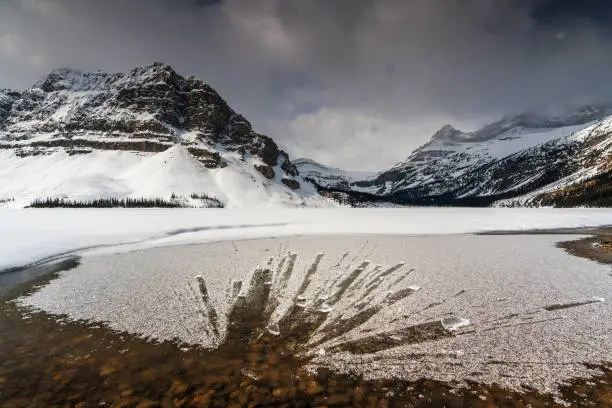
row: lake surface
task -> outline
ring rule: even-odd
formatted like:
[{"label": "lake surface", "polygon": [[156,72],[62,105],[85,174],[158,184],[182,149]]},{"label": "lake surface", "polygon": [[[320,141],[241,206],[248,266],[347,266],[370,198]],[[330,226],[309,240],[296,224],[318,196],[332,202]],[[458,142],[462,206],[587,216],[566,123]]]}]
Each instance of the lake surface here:
[{"label": "lake surface", "polygon": [[[592,299],[610,288],[609,268],[568,255],[553,245],[560,237],[481,237],[458,235],[434,237],[360,237],[290,238],[219,243],[149,250],[126,254],[86,258],[62,263],[58,277],[51,266],[18,272],[19,278],[0,280],[4,288],[0,322],[0,400],[2,407],[49,406],[296,406],[552,406],[560,396],[578,406],[606,406],[612,399],[610,365],[594,357],[588,378],[572,378],[552,396],[549,392],[492,385],[486,375],[511,374],[533,368],[535,361],[522,361],[519,356],[489,358],[484,366],[475,357],[485,346],[494,353],[508,352],[502,338],[522,342],[535,335],[551,349],[563,347],[572,331],[589,326],[588,341],[605,341],[610,329],[594,324],[600,313],[609,313],[606,303]],[[465,382],[461,374],[472,366],[489,368],[489,373],[476,373]],[[240,280],[251,289],[232,297],[233,282]],[[322,288],[330,288],[326,305],[314,305]],[[451,319],[466,319],[470,325],[448,332],[446,325],[462,321]],[[454,366],[458,371],[440,372]],[[293,268],[286,275],[293,256]],[[24,284],[33,275],[41,276]],[[500,343],[495,349],[488,342]]]}]

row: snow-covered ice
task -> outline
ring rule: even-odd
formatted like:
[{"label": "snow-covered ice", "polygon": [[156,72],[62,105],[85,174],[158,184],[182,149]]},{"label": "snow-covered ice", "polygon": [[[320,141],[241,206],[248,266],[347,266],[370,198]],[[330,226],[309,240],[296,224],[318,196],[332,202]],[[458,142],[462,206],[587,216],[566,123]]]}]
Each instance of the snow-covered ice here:
[{"label": "snow-covered ice", "polygon": [[58,209],[0,210],[0,269],[26,265],[62,253],[107,245],[130,244],[107,249],[111,251],[126,251],[151,247],[213,241],[303,235],[392,234],[401,235],[453,234],[492,231],[515,231],[539,229],[590,227],[612,225],[612,212],[608,209],[515,209],[493,208],[489,209],[445,208],[365,209],[277,209],[273,210],[209,209]]},{"label": "snow-covered ice", "polygon": [[472,323],[468,319],[456,317],[449,318],[444,318],[440,321],[444,329],[450,332],[456,332],[457,330],[470,325]]}]

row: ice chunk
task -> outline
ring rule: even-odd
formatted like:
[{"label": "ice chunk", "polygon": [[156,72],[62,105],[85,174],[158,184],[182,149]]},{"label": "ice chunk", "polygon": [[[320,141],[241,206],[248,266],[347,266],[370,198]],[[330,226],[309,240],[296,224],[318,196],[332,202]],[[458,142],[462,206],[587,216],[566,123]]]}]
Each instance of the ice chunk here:
[{"label": "ice chunk", "polygon": [[444,329],[450,332],[454,332],[461,328],[471,325],[470,320],[458,317],[453,317],[449,318],[445,318],[440,321]]},{"label": "ice chunk", "polygon": [[330,313],[333,309],[331,305],[327,302],[325,302],[321,304],[317,310],[317,312],[324,313]]},{"label": "ice chunk", "polygon": [[302,296],[298,296],[296,299],[295,305],[299,307],[305,308],[307,303],[307,301],[306,297]]},{"label": "ice chunk", "polygon": [[271,334],[275,336],[279,336],[280,334],[280,330],[278,324],[271,324],[266,328],[269,334]]}]

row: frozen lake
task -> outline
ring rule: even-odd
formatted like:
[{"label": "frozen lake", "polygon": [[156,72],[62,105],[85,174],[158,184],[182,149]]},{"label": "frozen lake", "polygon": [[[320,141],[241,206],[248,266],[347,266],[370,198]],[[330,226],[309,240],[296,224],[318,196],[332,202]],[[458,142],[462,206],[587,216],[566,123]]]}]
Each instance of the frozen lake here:
[{"label": "frozen lake", "polygon": [[[315,369],[325,367],[370,378],[431,379],[449,382],[471,380],[483,383],[497,383],[516,390],[525,384],[547,392],[554,392],[558,384],[570,378],[592,376],[598,371],[583,364],[609,361],[612,354],[612,308],[606,300],[612,298],[612,280],[607,266],[569,255],[554,243],[579,238],[575,235],[503,235],[341,236],[328,235],[234,240],[228,235],[223,242],[154,248],[127,246],[135,252],[108,254],[126,251],[126,247],[86,252],[80,267],[66,272],[33,295],[21,299],[21,304],[58,315],[104,323],[111,328],[158,340],[173,340],[214,349],[230,342],[289,341],[305,367]],[[607,222],[608,212],[553,213],[536,224],[541,228],[569,226],[573,223]],[[481,228],[490,229],[521,225],[533,216],[519,213],[503,225],[501,215],[478,221]],[[438,211],[439,231],[459,231],[469,225],[470,212],[450,226]],[[412,219],[415,225],[395,229],[418,231],[419,225],[431,222],[426,211]],[[394,228],[387,214],[385,228]]]},{"label": "frozen lake", "polygon": [[494,231],[522,231],[540,229],[595,227],[612,225],[612,211],[608,209],[515,209],[493,208],[416,208],[397,209],[276,209],[272,210],[188,209],[56,209],[0,210],[0,270],[27,265],[58,254],[121,244],[122,248],[111,248],[112,252],[144,248],[226,240],[308,235],[314,236],[364,234],[409,235],[455,234]]}]

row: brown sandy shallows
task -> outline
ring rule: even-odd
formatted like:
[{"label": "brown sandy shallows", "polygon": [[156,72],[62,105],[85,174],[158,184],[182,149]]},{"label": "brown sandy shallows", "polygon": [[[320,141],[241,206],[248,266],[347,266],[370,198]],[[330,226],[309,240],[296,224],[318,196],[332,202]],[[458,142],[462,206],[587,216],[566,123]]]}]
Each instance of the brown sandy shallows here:
[{"label": "brown sandy shallows", "polygon": [[[0,407],[46,406],[116,406],[120,407],[225,406],[321,406],[494,407],[533,407],[558,406],[551,395],[539,393],[535,390],[520,392],[472,382],[460,386],[439,381],[423,380],[413,382],[393,380],[366,381],[358,377],[339,375],[324,369],[313,373],[300,368],[304,362],[294,353],[307,329],[318,322],[315,315],[296,320],[297,309],[290,310],[283,336],[263,335],[262,318],[268,311],[257,295],[254,306],[245,308],[244,299],[237,300],[233,310],[245,309],[254,316],[248,319],[241,318],[244,314],[238,313],[226,342],[214,351],[186,349],[176,342],[154,342],[136,338],[130,334],[113,331],[102,325],[61,320],[41,312],[28,313],[14,302],[1,302],[0,329],[2,341],[0,354]],[[559,390],[561,395],[574,406],[604,407],[612,405],[612,365],[600,365],[603,374],[591,378],[573,380]],[[54,277],[56,270],[11,292],[6,299],[31,293]],[[262,271],[253,276],[256,292],[266,292],[265,283],[271,278]],[[383,347],[367,340],[361,343],[344,345],[351,351]],[[74,267],[74,259],[59,267]],[[205,282],[201,294],[206,295]],[[340,291],[346,286],[340,281]]]},{"label": "brown sandy shallows", "polygon": [[564,249],[569,253],[573,255],[585,258],[604,264],[612,266],[612,247],[610,244],[612,241],[612,228],[599,228],[595,229],[591,229],[579,230],[579,233],[589,234],[589,236],[581,239],[563,242],[559,243],[558,246]]}]

